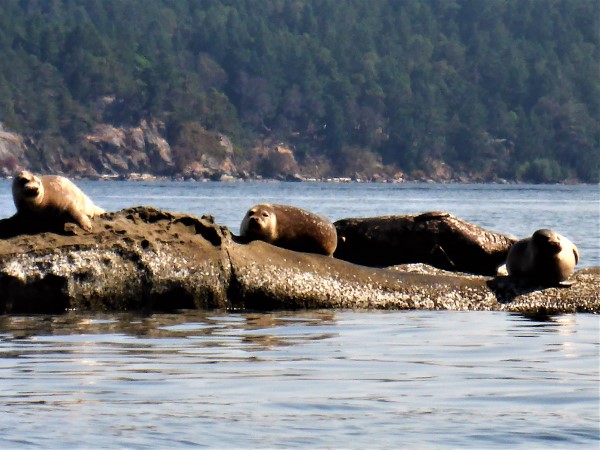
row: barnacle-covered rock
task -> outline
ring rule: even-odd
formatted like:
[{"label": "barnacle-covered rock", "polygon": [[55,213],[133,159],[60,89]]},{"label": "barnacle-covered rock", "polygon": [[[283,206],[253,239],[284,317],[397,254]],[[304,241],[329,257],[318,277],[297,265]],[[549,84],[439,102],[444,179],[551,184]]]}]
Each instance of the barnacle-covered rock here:
[{"label": "barnacle-covered rock", "polygon": [[197,217],[144,207],[135,207],[94,218],[92,233],[68,224],[65,230],[46,231],[23,229],[21,224],[11,219],[0,220],[0,313],[56,313],[71,309],[88,310],[172,310],[192,308],[241,310],[248,309],[349,308],[395,309],[502,310],[531,314],[549,314],[563,312],[600,312],[600,268],[589,268],[575,272],[572,286],[543,289],[519,287],[507,277],[479,276],[441,270],[424,264],[379,268],[366,267],[327,256],[291,251],[259,241],[244,244],[226,228],[216,224],[210,216]]}]

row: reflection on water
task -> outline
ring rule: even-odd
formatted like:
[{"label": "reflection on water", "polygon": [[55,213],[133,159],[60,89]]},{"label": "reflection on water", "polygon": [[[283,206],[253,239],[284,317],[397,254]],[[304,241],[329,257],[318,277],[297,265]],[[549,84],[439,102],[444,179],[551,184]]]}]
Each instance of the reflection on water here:
[{"label": "reflection on water", "polygon": [[387,448],[401,444],[410,447],[596,447],[599,438],[598,317],[590,315],[562,315],[542,322],[504,313],[307,311],[264,314],[189,311],[178,314],[68,314],[60,316],[0,316],[0,447],[28,446],[57,447],[159,447],[204,445],[211,447],[352,447]]}]

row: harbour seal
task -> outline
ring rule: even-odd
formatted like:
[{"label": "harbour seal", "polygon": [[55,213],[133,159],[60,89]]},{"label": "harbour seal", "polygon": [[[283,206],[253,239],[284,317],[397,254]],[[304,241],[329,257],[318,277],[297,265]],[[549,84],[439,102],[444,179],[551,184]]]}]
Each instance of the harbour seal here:
[{"label": "harbour seal", "polygon": [[541,229],[534,232],[531,237],[523,239],[512,245],[508,253],[506,266],[509,275],[527,284],[537,284],[545,286],[568,285],[567,279],[573,274],[575,266],[579,260],[579,253],[577,247],[567,238],[549,229]]},{"label": "harbour seal", "polygon": [[337,235],[336,230],[332,222],[326,218],[311,212],[293,206],[276,204],[258,204],[249,209],[243,219],[240,228],[240,233],[243,238],[250,240],[261,240],[286,249],[304,252],[322,254],[330,256],[335,251],[337,244]]},{"label": "harbour seal", "polygon": [[[21,220],[31,223],[37,227],[51,229],[55,226],[63,226],[68,222],[74,222],[87,232],[92,230],[91,218],[106,212],[94,204],[76,185],[66,178],[61,176],[38,176],[28,171],[22,171],[15,176],[12,186],[13,199],[17,210],[17,215]],[[41,223],[35,223],[31,221],[41,221]]]},{"label": "harbour seal", "polygon": [[357,264],[374,267],[387,267],[406,264],[423,263],[443,270],[484,275],[495,275],[499,266],[505,263],[509,248],[518,240],[514,237],[491,231],[465,221],[446,212],[433,211],[415,215],[394,215],[371,217],[341,219],[334,222],[338,235],[338,245],[333,257]]}]

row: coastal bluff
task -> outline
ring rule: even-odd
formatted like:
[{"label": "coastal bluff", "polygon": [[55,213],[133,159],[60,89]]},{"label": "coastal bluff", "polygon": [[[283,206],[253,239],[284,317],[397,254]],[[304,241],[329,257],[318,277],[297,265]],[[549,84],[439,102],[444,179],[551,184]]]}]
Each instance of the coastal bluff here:
[{"label": "coastal bluff", "polygon": [[565,312],[600,313],[600,268],[587,268],[575,272],[572,286],[540,289],[519,287],[507,277],[479,276],[441,270],[422,264],[411,264],[386,268],[371,268],[325,256],[291,251],[258,241],[243,243],[225,227],[217,225],[211,216],[198,217],[145,207],[134,207],[93,218],[93,232],[86,232],[72,224],[54,232],[35,230],[35,224],[26,226],[12,218],[0,220],[0,313],[60,313],[68,310],[107,311],[141,310],[152,311],[170,311],[189,308],[241,310],[305,309],[330,308],[461,310],[494,310],[546,315]]}]

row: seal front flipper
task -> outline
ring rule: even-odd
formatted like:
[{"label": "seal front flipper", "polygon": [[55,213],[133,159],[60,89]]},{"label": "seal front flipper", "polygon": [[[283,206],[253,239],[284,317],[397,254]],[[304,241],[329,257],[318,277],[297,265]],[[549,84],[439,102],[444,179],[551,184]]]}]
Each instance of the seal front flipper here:
[{"label": "seal front flipper", "polygon": [[85,214],[77,209],[71,208],[69,213],[72,218],[74,222],[87,232],[92,232],[93,228],[90,218]]},{"label": "seal front flipper", "polygon": [[456,270],[456,265],[448,255],[441,245],[437,243],[433,245],[433,246],[429,254],[431,258],[430,265],[452,271]]}]

